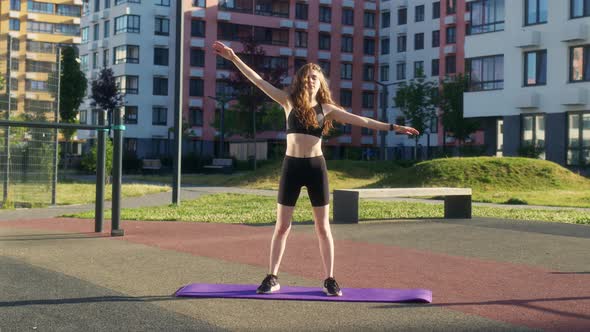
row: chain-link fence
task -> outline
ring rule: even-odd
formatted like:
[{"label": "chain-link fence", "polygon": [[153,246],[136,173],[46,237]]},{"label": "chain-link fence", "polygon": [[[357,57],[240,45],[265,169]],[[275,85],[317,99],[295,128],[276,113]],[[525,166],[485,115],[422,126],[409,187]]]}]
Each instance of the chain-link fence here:
[{"label": "chain-link fence", "polygon": [[[58,117],[59,69],[59,48],[51,43],[40,42],[4,35],[0,40],[0,76],[2,76],[2,88],[0,92],[0,119],[21,122],[56,122]],[[3,208],[16,207],[31,207],[55,204],[55,187],[57,155],[57,129],[43,128],[0,126],[0,181],[2,185],[2,195],[0,203]]]}]

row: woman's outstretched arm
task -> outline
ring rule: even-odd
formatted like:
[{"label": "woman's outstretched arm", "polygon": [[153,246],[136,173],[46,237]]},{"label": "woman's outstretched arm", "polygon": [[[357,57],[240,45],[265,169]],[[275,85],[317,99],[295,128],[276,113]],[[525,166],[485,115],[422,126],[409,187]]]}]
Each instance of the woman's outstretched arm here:
[{"label": "woman's outstretched arm", "polygon": [[253,83],[271,98],[284,107],[287,105],[289,98],[286,92],[275,87],[266,81],[257,73],[247,65],[234,53],[233,49],[218,41],[213,43],[213,48],[217,54],[228,60],[232,61],[240,71],[243,74]]},{"label": "woman's outstretched arm", "polygon": [[414,128],[406,126],[402,126],[394,124],[393,129],[391,124],[379,121],[369,118],[350,113],[343,109],[334,105],[329,105],[330,111],[327,116],[332,119],[338,122],[343,123],[359,126],[382,131],[388,131],[392,129],[399,133],[410,135],[419,135],[419,131]]}]

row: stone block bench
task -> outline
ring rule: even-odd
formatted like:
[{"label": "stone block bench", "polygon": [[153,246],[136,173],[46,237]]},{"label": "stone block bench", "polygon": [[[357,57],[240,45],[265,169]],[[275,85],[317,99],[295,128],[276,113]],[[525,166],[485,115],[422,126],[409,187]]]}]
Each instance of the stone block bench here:
[{"label": "stone block bench", "polygon": [[472,216],[472,192],[471,188],[379,188],[377,189],[345,189],[333,191],[333,219],[334,223],[358,223],[359,219],[359,198],[382,198],[405,197],[413,197],[444,196],[444,218],[451,219],[470,219]]}]

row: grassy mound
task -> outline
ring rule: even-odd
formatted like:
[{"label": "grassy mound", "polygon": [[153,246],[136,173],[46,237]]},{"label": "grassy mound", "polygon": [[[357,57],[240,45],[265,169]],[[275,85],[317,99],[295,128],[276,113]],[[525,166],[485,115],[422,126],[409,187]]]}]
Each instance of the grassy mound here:
[{"label": "grassy mound", "polygon": [[470,187],[477,190],[515,190],[519,191],[553,189],[572,189],[579,190],[583,188],[590,188],[590,180],[578,175],[555,163],[548,161],[528,158],[508,157],[501,158],[491,157],[475,157],[471,158],[448,158],[438,159],[422,162],[385,177],[370,187],[381,187],[400,186],[404,187],[423,186],[441,186]]}]

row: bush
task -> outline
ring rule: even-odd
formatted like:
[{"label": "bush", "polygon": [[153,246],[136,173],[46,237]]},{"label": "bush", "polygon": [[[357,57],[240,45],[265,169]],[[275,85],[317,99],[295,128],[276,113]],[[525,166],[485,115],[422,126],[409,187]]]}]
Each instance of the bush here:
[{"label": "bush", "polygon": [[518,150],[518,155],[522,157],[534,158],[535,159],[540,159],[540,157],[544,152],[544,147],[537,144],[528,143],[521,145]]},{"label": "bush", "polygon": [[123,172],[128,173],[136,173],[141,171],[142,167],[142,160],[137,157],[136,155],[132,154],[128,155],[123,155],[122,166]]},{"label": "bush", "polygon": [[528,202],[522,199],[516,198],[512,197],[514,198],[509,198],[508,200],[504,202],[504,204],[519,205],[528,205]]},{"label": "bush", "polygon": [[[92,147],[89,153],[85,154],[82,159],[81,163],[82,169],[88,172],[92,173],[96,173],[97,165],[97,148],[98,144],[96,142]],[[112,173],[112,168],[113,146],[111,140],[107,138],[106,141],[106,157],[105,155],[106,162],[106,166],[105,175],[109,177]]]}]

